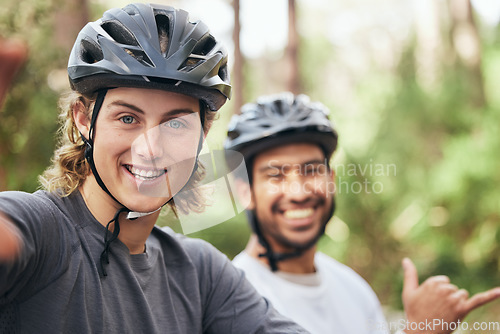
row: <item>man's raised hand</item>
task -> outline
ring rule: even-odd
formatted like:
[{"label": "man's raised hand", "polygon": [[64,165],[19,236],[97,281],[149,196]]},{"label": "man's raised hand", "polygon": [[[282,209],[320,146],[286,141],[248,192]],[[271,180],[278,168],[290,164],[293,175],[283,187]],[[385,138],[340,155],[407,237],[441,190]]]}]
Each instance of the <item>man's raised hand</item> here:
[{"label": "man's raised hand", "polygon": [[449,328],[456,328],[456,325],[452,324],[462,320],[468,313],[477,308],[500,297],[500,287],[495,288],[475,295],[469,298],[469,294],[465,289],[460,289],[456,286],[452,284],[447,276],[434,276],[427,279],[420,285],[418,281],[418,273],[416,267],[410,259],[405,258],[402,263],[404,271],[404,281],[402,298],[408,325],[404,332],[408,334],[415,333],[423,333],[444,334],[454,332]]}]

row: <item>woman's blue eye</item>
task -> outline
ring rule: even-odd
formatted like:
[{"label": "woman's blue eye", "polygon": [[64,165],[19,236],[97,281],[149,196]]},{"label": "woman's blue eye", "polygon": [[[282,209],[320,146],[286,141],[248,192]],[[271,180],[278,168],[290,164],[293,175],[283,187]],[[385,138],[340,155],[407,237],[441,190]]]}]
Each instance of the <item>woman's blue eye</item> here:
[{"label": "woman's blue eye", "polygon": [[181,121],[177,120],[173,119],[175,120],[171,120],[166,123],[167,125],[168,126],[174,129],[178,129],[182,127],[184,127],[184,125]]},{"label": "woman's blue eye", "polygon": [[123,123],[128,124],[132,124],[134,122],[134,118],[131,116],[123,116],[121,119]]}]

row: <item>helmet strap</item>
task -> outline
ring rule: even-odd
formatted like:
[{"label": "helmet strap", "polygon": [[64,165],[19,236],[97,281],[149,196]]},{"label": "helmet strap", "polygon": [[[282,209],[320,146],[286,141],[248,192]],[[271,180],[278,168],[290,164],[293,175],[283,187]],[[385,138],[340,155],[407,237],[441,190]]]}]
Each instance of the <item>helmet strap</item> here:
[{"label": "helmet strap", "polygon": [[[123,212],[129,212],[129,210],[124,207],[118,209],[115,214],[112,220],[110,220],[106,226],[104,241],[105,246],[103,251],[100,257],[100,265],[103,276],[107,276],[107,272],[104,265],[110,263],[109,258],[110,246],[113,241],[117,239],[120,231],[119,219],[119,215]],[[109,228],[111,223],[114,222],[114,226],[113,231],[109,239]]]},{"label": "helmet strap", "polygon": [[95,126],[98,114],[101,108],[107,92],[107,89],[98,90],[98,94],[94,106],[92,114],[89,132],[89,138],[87,139],[81,134],[82,139],[86,145],[85,153],[85,157],[89,164],[92,172],[98,184],[101,188],[104,191],[114,200],[119,204],[125,208],[127,208],[117,200],[110,192],[105,185],[97,171],[94,161],[93,156],[94,147],[95,131]]}]

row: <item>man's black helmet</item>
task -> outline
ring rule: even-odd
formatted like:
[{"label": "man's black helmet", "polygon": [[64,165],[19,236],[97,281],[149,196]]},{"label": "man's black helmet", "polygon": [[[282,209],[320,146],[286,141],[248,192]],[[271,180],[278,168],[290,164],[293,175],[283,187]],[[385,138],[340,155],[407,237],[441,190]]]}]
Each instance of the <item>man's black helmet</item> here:
[{"label": "man's black helmet", "polygon": [[208,27],[200,21],[194,23],[189,21],[187,12],[167,6],[137,3],[129,5],[121,9],[117,8],[106,11],[101,19],[87,24],[81,31],[71,52],[68,65],[68,73],[72,89],[84,94],[92,93],[104,88],[119,87],[138,87],[163,89],[191,96],[203,101],[213,111],[218,110],[230,96],[231,90],[226,50],[210,33]]},{"label": "man's black helmet", "polygon": [[260,97],[255,103],[246,104],[242,107],[240,115],[234,115],[228,125],[228,136],[224,144],[225,149],[240,152],[248,162],[259,152],[279,145],[297,142],[308,142],[318,144],[323,150],[327,159],[331,157],[337,145],[337,133],[328,118],[329,110],[322,104],[318,102],[311,102],[307,95],[294,95],[288,91],[280,94]]}]

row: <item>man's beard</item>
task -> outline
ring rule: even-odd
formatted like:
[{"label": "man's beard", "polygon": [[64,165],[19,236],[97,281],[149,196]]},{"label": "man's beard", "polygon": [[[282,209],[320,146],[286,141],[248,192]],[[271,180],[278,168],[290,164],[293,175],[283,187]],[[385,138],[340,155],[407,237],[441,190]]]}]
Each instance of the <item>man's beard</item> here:
[{"label": "man's beard", "polygon": [[[330,207],[327,207],[327,210],[321,218],[321,223],[317,226],[313,226],[317,230],[315,234],[306,240],[297,241],[291,240],[283,235],[278,229],[268,228],[269,224],[260,220],[259,221],[261,230],[264,235],[264,238],[268,240],[271,239],[273,240],[282,247],[288,249],[295,251],[299,251],[307,249],[314,245],[320,238],[324,233],[327,224],[331,217],[330,212],[331,212]],[[321,198],[322,199],[315,199],[315,206],[320,207],[324,207],[329,206],[325,199]],[[271,209],[272,212],[278,212],[278,206],[276,203]]]}]

